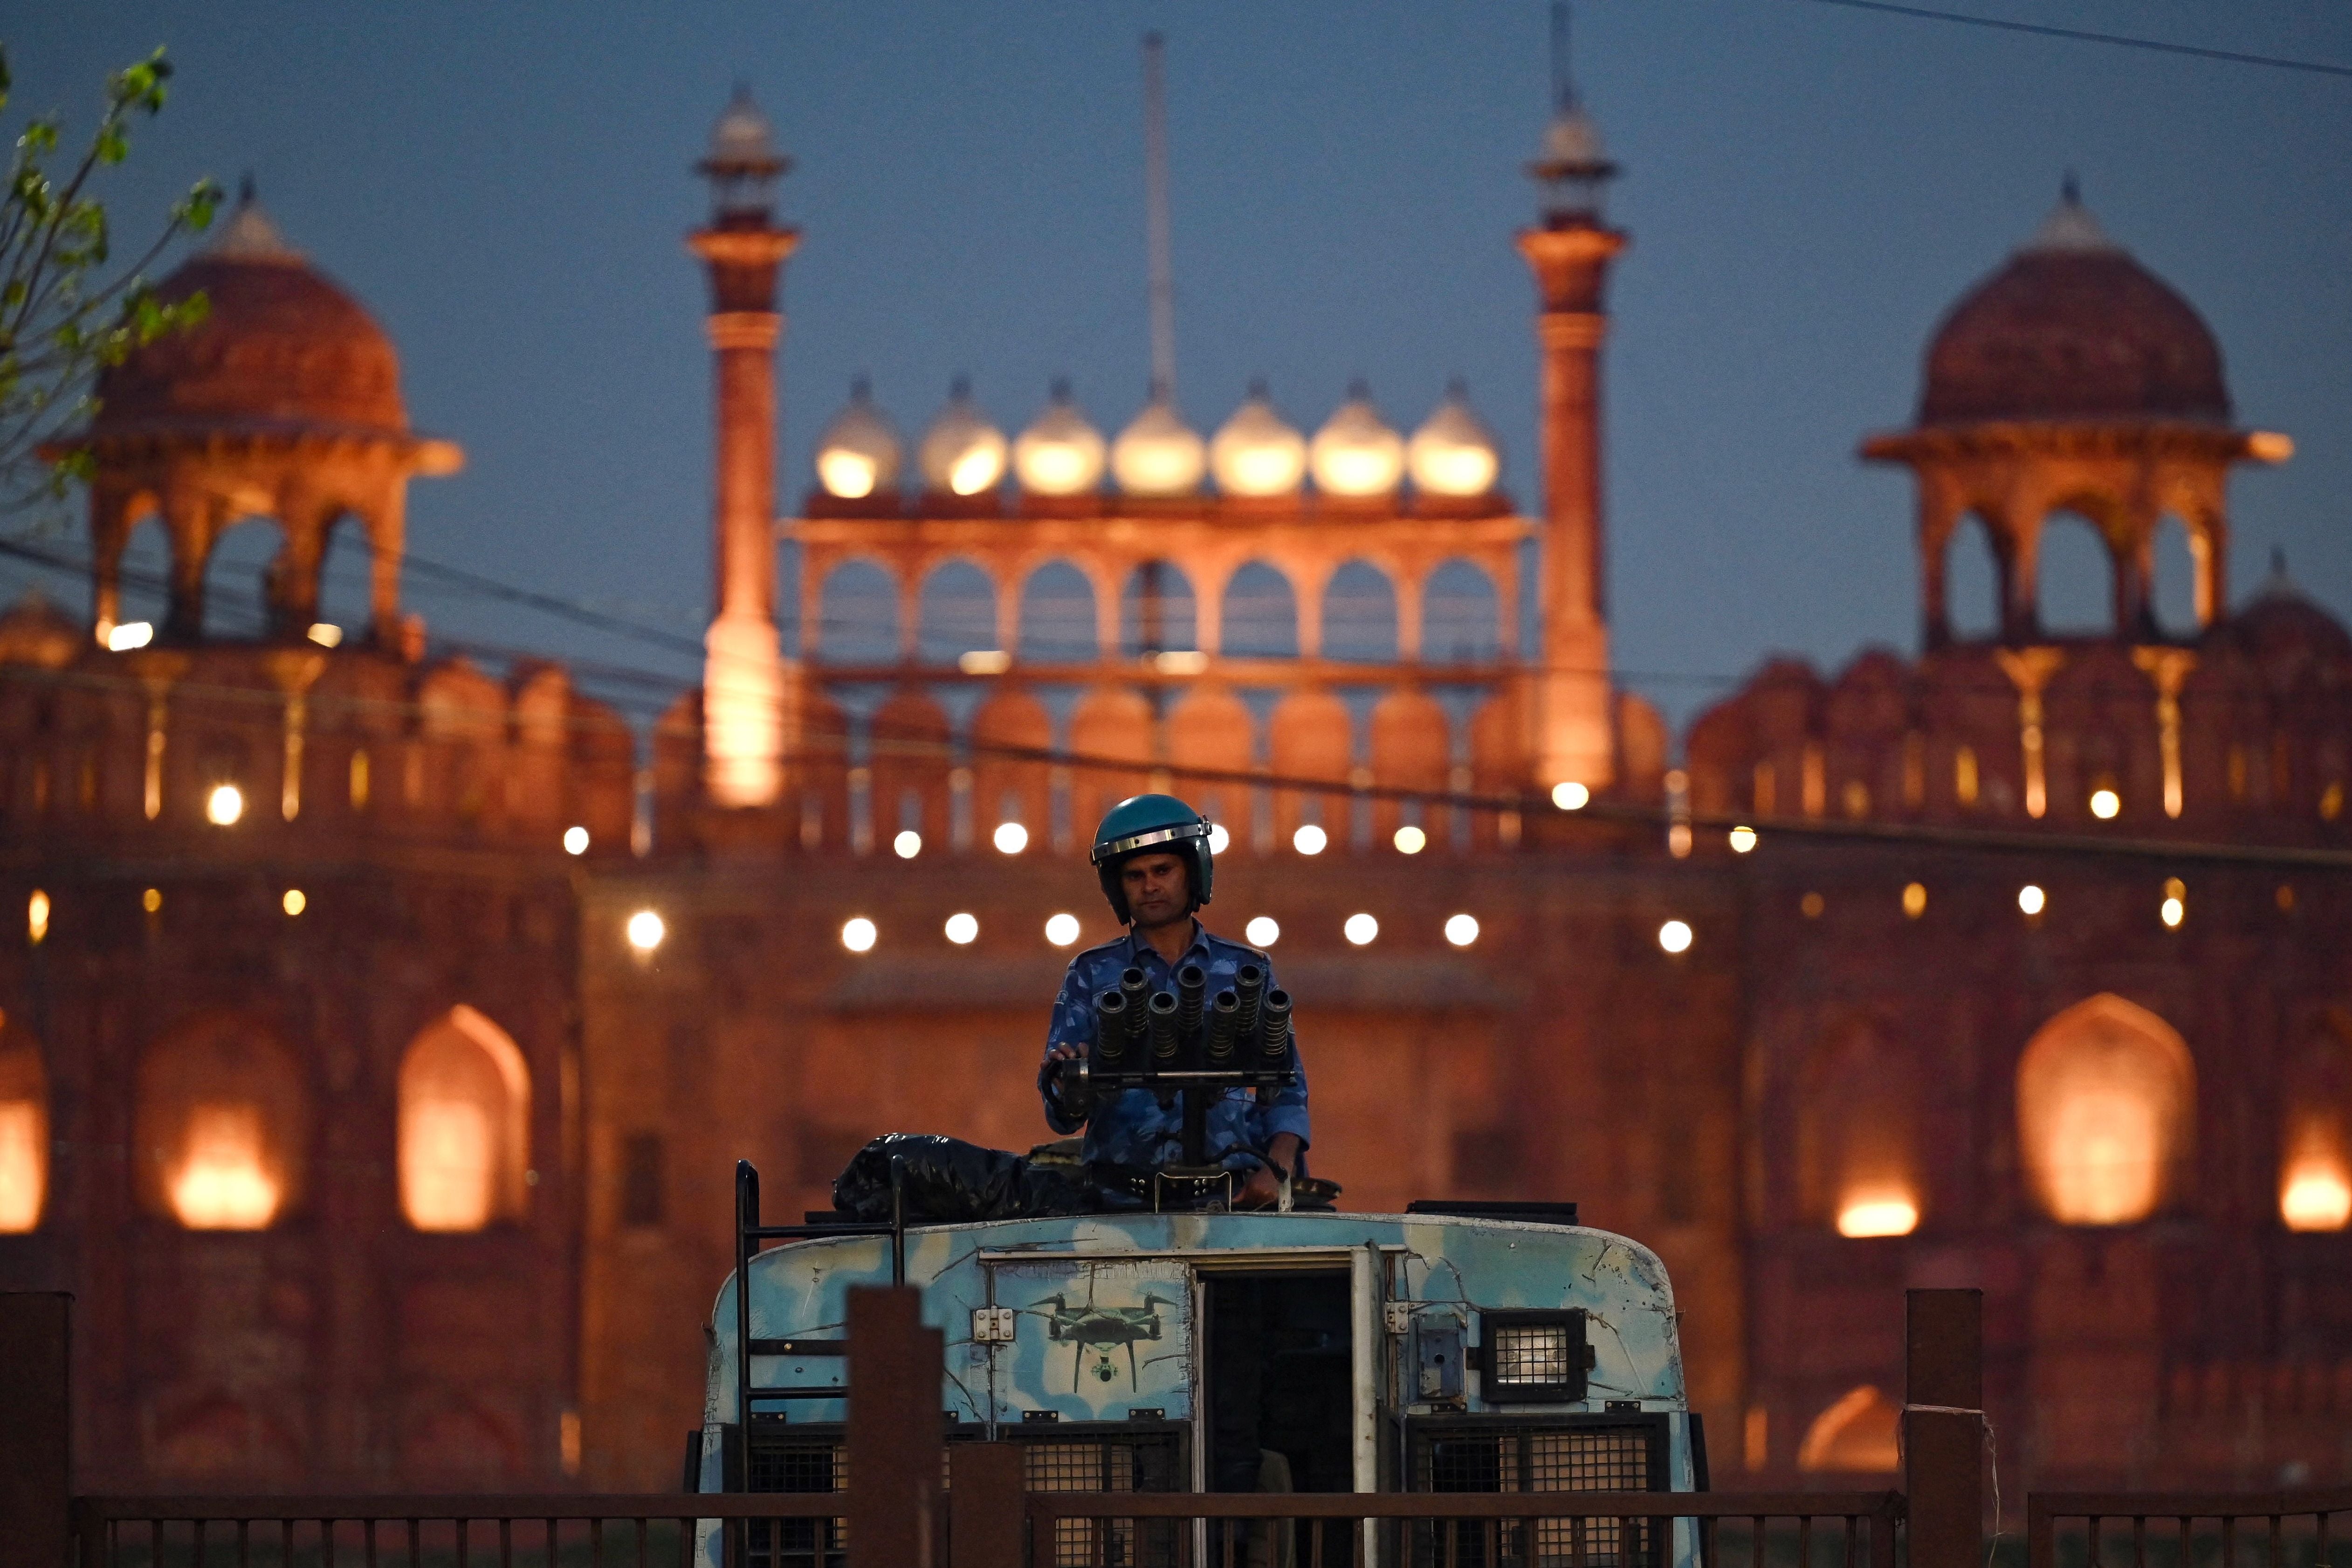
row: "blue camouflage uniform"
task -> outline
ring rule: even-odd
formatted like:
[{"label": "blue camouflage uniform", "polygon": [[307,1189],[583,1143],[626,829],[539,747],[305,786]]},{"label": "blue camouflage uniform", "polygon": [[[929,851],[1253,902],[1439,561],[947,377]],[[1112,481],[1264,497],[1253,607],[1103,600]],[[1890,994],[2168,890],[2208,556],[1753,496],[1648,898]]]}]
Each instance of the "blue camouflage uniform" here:
[{"label": "blue camouflage uniform", "polygon": [[[1232,987],[1239,967],[1253,963],[1265,971],[1266,992],[1278,986],[1266,954],[1207,932],[1195,921],[1193,941],[1178,964],[1171,966],[1139,932],[1084,952],[1073,959],[1055,1005],[1045,1048],[1067,1045],[1084,1053],[1095,1038],[1095,999],[1102,991],[1117,989],[1122,971],[1132,966],[1144,970],[1150,991],[1175,991],[1174,970],[1186,963],[1199,963],[1206,973],[1208,995]],[[1084,1159],[1144,1168],[1182,1163],[1181,1096],[1163,1110],[1150,1089],[1130,1089],[1098,1105],[1090,1120],[1066,1113],[1052,1086],[1050,1057],[1041,1067],[1038,1080],[1047,1122],[1065,1136],[1086,1127]],[[1297,1079],[1261,1102],[1256,1092],[1241,1087],[1225,1090],[1208,1111],[1206,1145],[1210,1161],[1240,1170],[1255,1166],[1276,1135],[1286,1132],[1310,1142],[1306,1074],[1294,1035],[1288,1063]]]}]

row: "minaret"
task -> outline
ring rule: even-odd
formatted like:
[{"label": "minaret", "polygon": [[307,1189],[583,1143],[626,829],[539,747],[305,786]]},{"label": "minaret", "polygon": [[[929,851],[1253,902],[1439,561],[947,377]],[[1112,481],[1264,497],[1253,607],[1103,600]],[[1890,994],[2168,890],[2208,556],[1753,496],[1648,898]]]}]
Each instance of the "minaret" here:
[{"label": "minaret", "polygon": [[[1602,193],[1617,167],[1604,158],[1601,139],[1567,81],[1560,30],[1555,32],[1556,107],[1540,157],[1528,167],[1542,194],[1539,226],[1522,231],[1517,241],[1535,274],[1539,300],[1538,325],[1542,361],[1541,423],[1544,498],[1541,671],[1535,689],[1535,784],[1541,790],[1571,781],[1599,792],[1615,780],[1616,766],[1605,611],[1601,438],[1600,353],[1608,323],[1602,300],[1609,266],[1628,237],[1605,225]],[[1555,29],[1564,29],[1564,13],[1555,10]]]},{"label": "minaret", "polygon": [[712,288],[708,329],[714,353],[716,421],[714,609],[705,647],[704,720],[707,788],[713,802],[725,807],[775,805],[793,725],[774,614],[775,441],[776,437],[775,353],[784,321],[777,307],[779,272],[799,240],[797,231],[772,222],[772,186],[791,163],[774,149],[768,123],[740,88],[714,129],[709,154],[696,166],[713,187],[710,225],[688,237],[690,248],[708,265]]}]

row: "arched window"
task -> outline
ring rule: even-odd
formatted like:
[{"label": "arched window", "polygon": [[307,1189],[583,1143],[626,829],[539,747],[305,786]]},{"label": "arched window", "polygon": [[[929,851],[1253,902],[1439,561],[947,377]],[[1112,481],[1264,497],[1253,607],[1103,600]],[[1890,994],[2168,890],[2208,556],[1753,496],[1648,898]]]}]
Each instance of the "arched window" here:
[{"label": "arched window", "polygon": [[1484,570],[1466,560],[1454,559],[1441,563],[1427,578],[1423,589],[1422,658],[1424,662],[1437,664],[1491,662],[1500,655],[1499,600],[1493,581]]},{"label": "arched window", "polygon": [[1027,577],[1021,595],[1018,657],[1025,663],[1090,663],[1099,656],[1097,599],[1091,582],[1080,569],[1066,560],[1053,560],[1039,566]]},{"label": "arched window", "polygon": [[1944,582],[1947,623],[1954,637],[1972,639],[1994,636],[2000,631],[2000,563],[1993,551],[1990,533],[1979,517],[1970,512],[1954,528],[1946,544]]},{"label": "arched window", "polygon": [[1265,562],[1254,560],[1238,567],[1228,580],[1223,592],[1220,652],[1231,658],[1296,658],[1299,653],[1297,600],[1290,580],[1277,568]]},{"label": "arched window", "polygon": [[151,512],[130,531],[120,564],[120,591],[117,625],[144,623],[159,633],[167,613],[172,567],[172,552],[169,535],[160,516]]},{"label": "arched window", "polygon": [[994,649],[997,646],[995,587],[983,571],[970,561],[958,559],[942,563],[929,573],[922,584],[919,604],[919,658],[926,664],[953,664],[963,653]]},{"label": "arched window", "polygon": [[1394,663],[1398,656],[1398,612],[1395,587],[1387,574],[1370,563],[1359,559],[1344,563],[1332,575],[1325,588],[1321,649],[1325,658],[1348,662]]},{"label": "arched window", "polygon": [[422,1231],[460,1232],[478,1230],[496,1219],[520,1218],[524,1212],[529,1149],[530,1080],[523,1057],[512,1039],[477,1010],[460,1004],[428,1026],[412,1041],[403,1060],[398,1081],[398,1163],[403,1213],[412,1226]]},{"label": "arched window", "polygon": [[1899,1411],[1874,1385],[1864,1384],[1852,1389],[1822,1411],[1810,1426],[1799,1449],[1798,1463],[1801,1470],[1853,1473],[1894,1471],[1901,1466],[1897,1436]]},{"label": "arched window", "polygon": [[266,635],[268,621],[268,589],[269,577],[285,542],[284,531],[275,518],[245,516],[216,535],[205,563],[203,632],[207,638],[252,638]]},{"label": "arched window", "polygon": [[2017,1068],[2017,1113],[2023,1162],[2040,1203],[2052,1216],[2065,1224],[2099,1226],[2134,1223],[2149,1215],[2162,1201],[2187,1151],[2192,1130],[2195,1077],[2192,1058],[2180,1037],[2155,1015],[2109,993],[2070,1006],[2048,1021],[2027,1045]]},{"label": "arched window", "polygon": [[1907,1235],[1917,1226],[1924,1204],[1917,1158],[1918,1084],[1910,1058],[1871,1024],[1857,1019],[1828,1033],[1810,1061],[1801,1090],[1799,1155],[1806,1210],[1816,1224],[1827,1218],[1843,1237],[1860,1237]]},{"label": "arched window", "polygon": [[308,1100],[299,1063],[283,1045],[248,1019],[215,1015],[187,1025],[143,1057],[136,1075],[134,1126],[139,1184],[145,1203],[191,1229],[253,1230],[266,1228],[298,1200],[308,1135]]},{"label": "arched window", "polygon": [[2338,1014],[2323,1025],[2290,1068],[2284,1086],[2279,1206],[2282,1222],[2291,1230],[2313,1232],[2341,1231],[2352,1223],[2352,1019]]},{"label": "arched window", "polygon": [[898,662],[900,653],[897,584],[889,573],[871,560],[852,560],[836,564],[824,579],[820,595],[820,623],[815,639],[822,661],[836,664],[886,664]]},{"label": "arched window", "polygon": [[2106,632],[2114,624],[2113,560],[2104,538],[2090,519],[2072,511],[2052,511],[2045,520],[2040,534],[2036,562],[2036,593],[2042,626],[2052,632]]},{"label": "arched window", "polygon": [[2153,542],[2154,580],[2150,604],[2158,629],[2167,635],[2189,635],[2198,629],[2197,592],[2200,566],[2190,532],[2181,518],[2168,513],[2158,521]]},{"label": "arched window", "polygon": [[1130,655],[1196,650],[1198,647],[1196,597],[1189,577],[1172,562],[1156,560],[1140,564],[1131,572],[1122,588],[1120,599],[1120,637],[1122,652]]},{"label": "arched window", "polygon": [[0,1234],[30,1232],[38,1226],[47,1195],[49,1142],[47,1083],[38,1046],[10,1026],[0,1026]]}]

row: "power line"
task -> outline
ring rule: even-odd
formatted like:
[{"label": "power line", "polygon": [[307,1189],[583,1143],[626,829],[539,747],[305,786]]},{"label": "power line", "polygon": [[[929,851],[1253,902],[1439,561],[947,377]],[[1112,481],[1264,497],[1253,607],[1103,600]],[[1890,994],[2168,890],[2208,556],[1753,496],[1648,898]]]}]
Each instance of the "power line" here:
[{"label": "power line", "polygon": [[2008,20],[1878,0],[1812,0],[1817,4],[2070,40],[2097,43],[2204,58],[2352,79],[2352,66],[2237,52],[2136,37]]}]

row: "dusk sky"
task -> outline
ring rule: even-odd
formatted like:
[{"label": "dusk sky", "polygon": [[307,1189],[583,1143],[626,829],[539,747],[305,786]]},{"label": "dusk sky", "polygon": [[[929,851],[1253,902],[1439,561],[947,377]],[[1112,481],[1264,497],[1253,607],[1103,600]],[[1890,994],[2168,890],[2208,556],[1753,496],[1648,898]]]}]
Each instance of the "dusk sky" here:
[{"label": "dusk sky", "polygon": [[[780,205],[805,237],[784,283],[783,505],[793,510],[810,483],[809,446],[860,371],[911,442],[961,371],[1008,434],[1030,419],[1060,374],[1107,432],[1136,412],[1148,372],[1139,38],[1167,34],[1180,401],[1205,432],[1261,374],[1293,422],[1312,430],[1361,373],[1391,421],[1409,429],[1457,373],[1507,446],[1508,488],[1535,505],[1532,289],[1511,236],[1534,212],[1523,172],[1547,116],[1546,12],[1540,4],[850,5],[165,5],[82,2],[19,9],[5,32],[21,113],[57,107],[85,131],[103,73],[163,42],[180,68],[172,101],[106,192],[128,238],[188,179],[251,173],[288,238],[365,303],[399,344],[412,419],[467,447],[465,473],[411,488],[415,551],[697,637],[708,610],[709,426],[702,280],[679,239],[706,209],[690,165],[735,80],[748,81],[796,163]],[[1804,0],[1590,0],[1576,10],[1576,76],[1623,173],[1611,211],[1633,239],[1616,273],[1608,368],[1609,556],[1616,663],[1680,720],[1779,649],[1837,668],[1866,644],[1916,645],[1910,479],[1856,460],[1857,440],[1913,415],[1921,351],[1942,311],[2035,229],[2071,168],[2106,232],[2189,299],[2219,335],[2241,423],[2291,434],[2299,451],[2283,469],[2242,469],[2232,489],[2234,596],[2254,592],[2276,547],[2305,590],[2352,616],[2352,80],[1858,12]],[[2328,0],[1951,0],[1982,15],[2338,64],[2352,63],[2352,9]],[[408,599],[436,632],[698,678],[693,659],[411,581]],[[2084,535],[2051,545],[2052,618],[2079,624],[2104,605],[2105,580]],[[2185,558],[2168,553],[2159,605],[2185,616]]]}]

